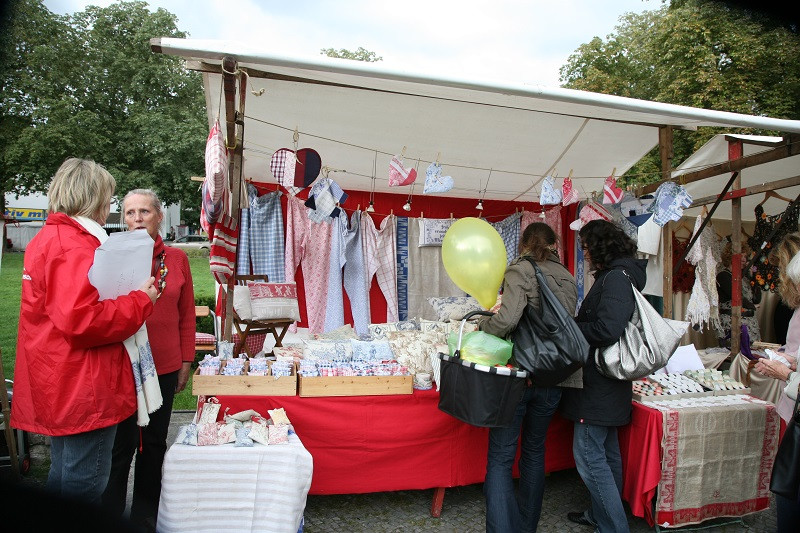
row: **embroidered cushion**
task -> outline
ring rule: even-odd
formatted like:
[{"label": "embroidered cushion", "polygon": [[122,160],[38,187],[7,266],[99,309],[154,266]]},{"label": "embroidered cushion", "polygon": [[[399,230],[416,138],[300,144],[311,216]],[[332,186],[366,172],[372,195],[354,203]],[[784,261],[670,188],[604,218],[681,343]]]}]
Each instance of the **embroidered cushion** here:
[{"label": "embroidered cushion", "polygon": [[477,310],[484,310],[475,298],[468,296],[464,297],[432,297],[427,299],[430,304],[436,312],[439,321],[445,322],[452,319],[459,320],[469,312]]},{"label": "embroidered cushion", "polygon": [[296,286],[296,282],[278,283],[248,281],[247,286],[249,290],[252,315],[254,320],[281,319],[288,319],[292,321],[299,321],[300,317]]},{"label": "embroidered cushion", "polygon": [[338,341],[324,340],[306,340],[304,350],[304,358],[315,360],[332,360],[336,359],[345,360],[350,360],[352,357],[352,347],[349,340]]},{"label": "embroidered cushion", "polygon": [[352,357],[354,361],[391,361],[397,359],[390,346],[389,342],[383,340],[363,341],[355,339],[350,340],[352,348]]},{"label": "embroidered cushion", "polygon": [[435,346],[440,340],[440,334],[436,333],[424,333],[417,331],[398,331],[390,333],[389,342],[398,362],[402,365],[408,367],[410,373],[414,374],[419,373],[432,373],[432,368],[430,364],[429,355],[431,351],[435,351]]},{"label": "embroidered cushion", "polygon": [[250,293],[249,288],[239,286],[235,286],[233,290],[233,307],[240,319],[245,320],[252,320],[252,313],[250,301]]}]

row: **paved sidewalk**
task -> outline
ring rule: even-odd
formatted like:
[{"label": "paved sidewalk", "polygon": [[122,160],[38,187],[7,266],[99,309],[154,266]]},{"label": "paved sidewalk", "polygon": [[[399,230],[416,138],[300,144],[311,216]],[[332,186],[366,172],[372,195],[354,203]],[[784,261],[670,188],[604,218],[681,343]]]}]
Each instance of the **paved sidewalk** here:
[{"label": "paved sidewalk", "polygon": [[[361,532],[382,533],[435,532],[469,533],[485,531],[485,516],[482,484],[447,489],[440,518],[433,518],[430,514],[433,490],[415,490],[353,495],[307,496],[304,533],[356,533]],[[567,512],[584,509],[589,503],[588,493],[575,468],[547,475],[542,514],[538,530],[543,533],[579,532],[592,533],[590,528],[569,522],[566,518]],[[776,531],[776,514],[773,500],[771,509],[743,517],[738,523],[710,527],[704,531],[726,533],[751,532],[766,533]],[[179,427],[191,421],[194,412],[178,411],[173,413],[168,442],[173,443]],[[644,519],[628,515],[631,533],[652,531]],[[705,526],[714,525],[715,520],[700,525]]]}]

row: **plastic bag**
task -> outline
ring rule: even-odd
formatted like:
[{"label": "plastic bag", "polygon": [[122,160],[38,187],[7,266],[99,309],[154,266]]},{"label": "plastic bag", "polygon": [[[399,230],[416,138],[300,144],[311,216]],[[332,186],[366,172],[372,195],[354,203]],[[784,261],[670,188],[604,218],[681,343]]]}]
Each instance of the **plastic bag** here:
[{"label": "plastic bag", "polygon": [[[513,344],[509,341],[495,336],[482,331],[474,331],[463,335],[461,345],[460,357],[464,360],[488,366],[503,365],[507,364],[512,354],[512,348]],[[453,356],[458,346],[458,332],[451,332],[448,337],[448,346],[450,355]]]}]

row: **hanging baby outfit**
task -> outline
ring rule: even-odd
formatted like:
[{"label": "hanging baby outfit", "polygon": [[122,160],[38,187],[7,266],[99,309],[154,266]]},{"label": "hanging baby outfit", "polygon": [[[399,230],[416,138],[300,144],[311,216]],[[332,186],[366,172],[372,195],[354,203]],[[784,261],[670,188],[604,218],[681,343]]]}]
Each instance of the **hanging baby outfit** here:
[{"label": "hanging baby outfit", "polygon": [[[301,263],[305,289],[305,299],[309,333],[323,333],[327,299],[331,230],[330,225],[326,223],[312,223],[307,214],[308,209],[303,205],[303,201],[294,196],[288,196],[287,201],[285,268],[285,282],[294,282],[296,269]],[[290,331],[297,332],[296,323],[291,326]]]},{"label": "hanging baby outfit", "polygon": [[367,286],[370,286],[374,275],[377,279],[378,284],[387,302],[387,322],[398,322],[397,283],[396,256],[396,215],[388,215],[382,222],[379,229],[376,228],[371,216],[367,215],[361,217],[362,244],[365,263]]},{"label": "hanging baby outfit", "polygon": [[343,204],[349,196],[340,188],[340,186],[330,178],[323,178],[315,183],[311,189],[308,198],[304,204],[311,209],[308,213],[308,217],[313,221],[317,223],[326,222],[330,222],[329,218],[338,216],[339,210],[336,203]]}]

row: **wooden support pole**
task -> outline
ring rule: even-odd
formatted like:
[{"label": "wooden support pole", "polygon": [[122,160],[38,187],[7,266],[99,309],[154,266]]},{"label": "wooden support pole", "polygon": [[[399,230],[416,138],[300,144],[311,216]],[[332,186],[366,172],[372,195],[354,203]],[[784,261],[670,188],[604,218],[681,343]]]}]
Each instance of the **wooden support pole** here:
[{"label": "wooden support pole", "polygon": [[[742,270],[741,243],[741,197],[731,198],[731,238],[732,248],[731,269],[732,278],[731,292],[732,296],[731,305],[731,355],[734,356],[740,352],[740,333],[742,297],[742,282],[741,278]],[[731,161],[739,159],[743,156],[743,144],[741,140],[730,140],[728,146],[728,156]],[[732,185],[733,190],[739,190],[741,186],[741,176],[738,171]]]},{"label": "wooden support pole", "polygon": [[[663,307],[662,316],[669,318],[673,318],[673,283],[674,275],[671,262],[672,256],[672,222],[664,225],[662,232],[663,252],[663,272],[664,276],[662,292],[663,300]],[[673,152],[673,130],[670,126],[659,127],[659,151],[661,159],[661,171],[662,179],[666,179],[670,177]]]}]

